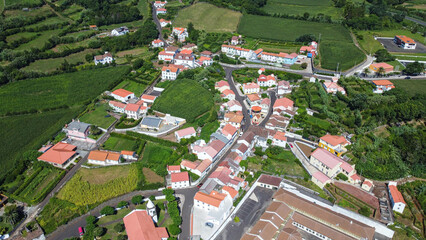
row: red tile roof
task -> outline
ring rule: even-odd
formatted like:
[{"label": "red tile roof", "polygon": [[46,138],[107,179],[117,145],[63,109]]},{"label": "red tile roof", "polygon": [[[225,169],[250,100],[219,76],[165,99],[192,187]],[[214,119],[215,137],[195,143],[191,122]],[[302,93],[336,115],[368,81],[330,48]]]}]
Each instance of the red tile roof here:
[{"label": "red tile roof", "polygon": [[333,168],[337,166],[341,163],[342,160],[333,154],[322,148],[318,148],[310,155],[312,156],[325,165],[330,168]]},{"label": "red tile roof", "polygon": [[188,172],[181,172],[177,173],[171,173],[171,182],[175,182],[174,183],[178,182],[182,182],[189,181],[189,177]]},{"label": "red tile roof", "polygon": [[273,138],[279,140],[283,141],[287,141],[287,139],[284,132],[277,131],[274,136]]},{"label": "red tile roof", "polygon": [[89,160],[102,161],[110,160],[115,161],[119,161],[120,157],[120,154],[118,153],[106,151],[94,150],[90,152],[88,158]]},{"label": "red tile roof", "polygon": [[222,133],[227,136],[227,135],[231,135],[232,136],[236,133],[237,129],[238,128],[236,128],[230,124],[228,124],[224,126],[222,130]]},{"label": "red tile roof", "polygon": [[121,153],[121,155],[124,155],[133,156],[135,152],[133,151],[122,150]]},{"label": "red tile roof", "polygon": [[176,134],[180,137],[189,136],[187,135],[195,134],[196,132],[194,128],[192,127],[187,127],[189,128],[182,129],[178,131],[176,131]]},{"label": "red tile roof", "polygon": [[141,97],[142,100],[149,100],[154,101],[156,98],[156,96],[149,95],[145,94],[144,93]]},{"label": "red tile roof", "polygon": [[229,186],[225,186],[221,189],[224,191],[228,192],[230,195],[233,200],[238,193],[238,191],[233,188]]},{"label": "red tile roof", "polygon": [[218,88],[220,88],[224,86],[228,86],[229,88],[229,83],[226,81],[222,80],[220,81],[215,83],[215,87]]},{"label": "red tile roof", "polygon": [[128,91],[124,89],[118,89],[114,91],[111,93],[124,98],[132,94],[135,94],[132,92]]},{"label": "red tile roof", "polygon": [[404,35],[397,35],[396,37],[398,38],[405,43],[412,44],[416,43],[415,42],[414,40]]},{"label": "red tile roof", "polygon": [[167,168],[168,171],[180,171],[180,165],[168,165]]},{"label": "red tile roof", "polygon": [[168,238],[169,236],[166,229],[163,227],[155,227],[154,223],[152,219],[148,214],[146,210],[133,210],[132,212],[123,218],[127,234],[129,240],[158,240],[164,238]]},{"label": "red tile roof", "polygon": [[273,185],[279,187],[280,184],[282,180],[280,177],[278,177],[262,174],[258,180],[258,182],[263,183],[270,185]]},{"label": "red tile roof", "polygon": [[322,183],[325,183],[331,179],[325,175],[325,174],[320,171],[316,171],[318,172],[315,172],[312,176],[316,179]]},{"label": "red tile roof", "polygon": [[360,176],[358,174],[354,174],[350,176],[350,178],[356,181],[358,180],[359,182],[361,180]]},{"label": "red tile roof", "polygon": [[218,193],[217,191],[213,191],[209,194],[208,194],[200,191],[195,194],[194,199],[205,203],[209,205],[214,206],[218,208],[223,200],[225,199],[226,195],[222,193]]},{"label": "red tile roof", "polygon": [[377,86],[393,86],[393,83],[388,80],[373,80],[372,82]]},{"label": "red tile roof", "polygon": [[140,109],[140,105],[136,104],[129,103],[128,105],[127,103],[125,110],[127,111],[136,112]]},{"label": "red tile roof", "polygon": [[390,185],[388,186],[393,199],[395,203],[402,203],[406,204],[406,202],[405,202],[403,197],[401,193],[397,188],[395,185]]},{"label": "red tile roof", "polygon": [[125,108],[126,106],[127,105],[121,102],[110,100],[112,101],[108,101],[110,102],[108,103],[118,108]]},{"label": "red tile roof", "polygon": [[293,107],[294,102],[291,100],[285,97],[284,98],[278,99],[275,101],[273,108],[281,107],[281,106],[285,108],[292,107]]},{"label": "red tile roof", "polygon": [[189,160],[182,160],[181,165],[183,167],[189,168],[190,169],[195,170],[200,163],[188,161]]},{"label": "red tile roof", "polygon": [[76,152],[75,153],[76,146],[69,144],[61,142],[59,142],[52,147],[40,156],[38,159],[39,160],[48,162],[62,165],[63,164],[72,157],[73,157]]},{"label": "red tile roof", "polygon": [[349,142],[344,138],[346,137],[340,136],[327,134],[327,135],[322,136],[320,139],[324,141],[333,146],[336,146],[340,144],[345,144]]}]

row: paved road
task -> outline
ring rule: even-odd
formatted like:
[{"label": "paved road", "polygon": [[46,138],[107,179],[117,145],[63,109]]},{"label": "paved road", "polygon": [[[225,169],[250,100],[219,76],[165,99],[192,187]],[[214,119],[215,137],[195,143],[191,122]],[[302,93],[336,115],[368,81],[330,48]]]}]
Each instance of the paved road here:
[{"label": "paved road", "polygon": [[215,240],[228,240],[241,239],[242,235],[246,232],[248,232],[249,228],[258,220],[272,200],[272,197],[274,193],[274,190],[268,189],[261,187],[257,187],[249,197],[238,210],[238,211],[234,214],[240,218],[240,223],[235,223],[234,221],[230,221],[227,225],[217,237]]},{"label": "paved road", "polygon": [[423,26],[426,26],[426,22],[419,20],[418,19],[407,16],[404,18],[410,21],[414,22]]},{"label": "paved road", "polygon": [[167,47],[168,45],[168,44],[163,37],[161,24],[160,23],[158,17],[156,13],[156,8],[154,6],[155,1],[153,1],[152,4],[152,16],[155,24],[156,24],[158,32],[159,32],[159,39],[163,41],[164,43],[164,47]]},{"label": "paved road", "polygon": [[264,119],[259,125],[259,126],[264,127],[265,127],[265,126],[273,112],[273,106],[276,100],[276,95],[275,91],[271,90],[269,91],[268,91],[271,101],[268,113],[267,115]]}]

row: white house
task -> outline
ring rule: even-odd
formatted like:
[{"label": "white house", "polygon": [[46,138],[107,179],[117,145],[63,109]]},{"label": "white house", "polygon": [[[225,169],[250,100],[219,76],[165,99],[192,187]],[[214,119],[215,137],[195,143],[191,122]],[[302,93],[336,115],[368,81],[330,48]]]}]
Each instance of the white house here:
[{"label": "white house", "polygon": [[173,22],[164,19],[160,19],[159,21],[162,28],[166,27],[167,25],[171,25],[172,23]]},{"label": "white house", "polygon": [[184,138],[187,139],[191,138],[196,136],[196,132],[194,128],[192,127],[187,127],[189,128],[182,129],[175,132],[175,136],[177,141],[180,142],[180,140]]},{"label": "white house", "polygon": [[143,104],[138,104],[128,103],[125,108],[124,112],[127,116],[127,118],[129,118],[136,119],[136,120],[141,118],[146,111],[147,107],[143,106],[141,105]]},{"label": "white house", "polygon": [[172,34],[177,36],[177,37],[180,42],[184,42],[186,38],[187,37],[189,36],[186,28],[174,27],[172,33]]},{"label": "white house", "polygon": [[230,124],[226,124],[222,129],[221,132],[226,138],[230,140],[231,139],[232,139],[236,136],[237,132],[237,128],[236,128]]},{"label": "white house", "polygon": [[197,61],[197,63],[201,66],[209,66],[213,64],[213,59],[211,57],[201,56]]},{"label": "white house", "polygon": [[327,93],[337,94],[335,93],[340,92],[343,94],[346,94],[345,89],[337,84],[337,82],[333,82],[327,81],[328,82],[324,82],[323,85]]},{"label": "white house", "polygon": [[255,51],[248,49],[243,48],[229,45],[222,45],[221,50],[222,52],[231,57],[241,57],[247,59],[256,59],[259,51],[261,51],[261,49],[259,49]]},{"label": "white house", "polygon": [[241,35],[237,36],[233,36],[231,39],[231,45],[239,45],[241,41],[241,37],[242,39]]},{"label": "white house", "polygon": [[373,80],[372,82],[376,87],[377,88],[373,90],[373,93],[383,93],[383,92],[391,90],[395,88],[395,87],[392,82],[391,82],[388,80]]},{"label": "white house", "polygon": [[176,189],[183,188],[191,186],[190,185],[189,175],[188,172],[180,172],[176,173],[171,173],[171,185],[172,189]]},{"label": "white house", "polygon": [[164,46],[164,42],[160,39],[156,39],[152,41],[151,45],[153,48],[157,48],[162,47]]},{"label": "white house", "polygon": [[242,111],[242,107],[240,103],[239,102],[235,100],[232,100],[222,104],[221,107],[221,108],[226,109],[230,112],[237,112]]},{"label": "white house", "polygon": [[277,92],[279,96],[286,94],[290,94],[292,91],[292,89],[289,82],[284,80],[280,81],[279,80],[277,88],[278,92]]},{"label": "white house", "polygon": [[282,111],[287,110],[293,111],[293,107],[294,103],[293,101],[285,97],[276,100],[273,106],[273,110],[276,111],[278,109]]},{"label": "white house", "polygon": [[227,89],[223,91],[221,95],[221,97],[230,100],[228,101],[235,100],[235,94],[232,90],[228,89]]},{"label": "white house", "polygon": [[287,143],[287,139],[284,132],[277,131],[273,137],[272,140],[272,145],[277,146],[284,148],[285,148]]},{"label": "white house", "polygon": [[182,65],[190,67],[190,68],[194,68],[195,66],[195,57],[191,54],[189,54],[177,53],[174,58],[174,64],[178,65]]},{"label": "white house", "polygon": [[122,151],[121,152],[121,157],[126,160],[137,160],[137,156],[135,152],[133,151],[128,151],[124,150]]},{"label": "white house", "polygon": [[168,174],[177,173],[181,172],[181,170],[180,165],[167,165],[167,168]]},{"label": "white house", "polygon": [[125,26],[123,26],[112,30],[111,33],[112,36],[121,36],[126,34],[129,33],[129,29]]},{"label": "white house", "polygon": [[109,102],[109,106],[116,112],[120,113],[124,113],[126,106],[126,104],[116,101],[112,100],[110,101]]},{"label": "white house", "polygon": [[181,71],[183,71],[185,67],[181,65],[169,64],[169,66],[163,66],[162,69],[162,79],[165,80],[175,80]]},{"label": "white house", "polygon": [[401,193],[397,188],[397,182],[390,181],[388,185],[389,195],[389,197],[391,201],[392,210],[402,214],[406,205],[406,203]]},{"label": "white house", "polygon": [[113,58],[111,54],[112,53],[106,52],[104,52],[106,53],[102,55],[98,55],[94,56],[94,62],[96,66],[99,63],[104,64],[108,63],[112,63],[114,59]]},{"label": "white house", "polygon": [[145,94],[144,94],[141,96],[141,100],[144,101],[144,105],[152,105],[156,99],[158,97],[156,96]]},{"label": "white house", "polygon": [[254,83],[246,83],[244,84],[243,85],[243,93],[246,94],[259,93],[260,91],[260,86],[258,84]]},{"label": "white house", "polygon": [[126,102],[131,99],[135,98],[135,96],[133,92],[128,91],[124,89],[116,89],[118,90],[114,90],[111,94],[112,97],[121,102]]},{"label": "white house", "polygon": [[275,85],[277,85],[277,80],[276,76],[273,75],[275,74],[268,75],[268,76],[261,74],[257,80],[257,84],[261,87],[271,87]]},{"label": "white house", "polygon": [[157,8],[156,13],[157,15],[162,14],[166,14],[167,12],[168,11],[164,8]]},{"label": "white house", "polygon": [[154,7],[157,8],[163,8],[167,3],[167,1],[161,2],[163,1],[155,1],[154,3]]},{"label": "white house", "polygon": [[158,58],[159,60],[171,62],[173,61],[175,54],[173,53],[168,53],[165,51],[161,51],[160,53],[159,51]]},{"label": "white house", "polygon": [[121,157],[120,153],[105,151],[104,151],[95,150],[90,152],[88,158],[88,162],[89,164],[102,165],[118,165]]}]

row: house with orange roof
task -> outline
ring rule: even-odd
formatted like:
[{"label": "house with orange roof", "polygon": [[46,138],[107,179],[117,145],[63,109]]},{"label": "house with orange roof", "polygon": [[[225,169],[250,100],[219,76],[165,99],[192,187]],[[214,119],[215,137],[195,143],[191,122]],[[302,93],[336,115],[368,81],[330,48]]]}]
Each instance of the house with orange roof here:
[{"label": "house with orange roof", "polygon": [[284,132],[277,131],[273,137],[272,140],[272,145],[277,146],[284,148],[285,148],[287,143],[287,139]]},{"label": "house with orange roof", "polygon": [[252,83],[252,82],[250,83],[244,83],[242,87],[243,89],[243,93],[246,94],[259,93],[260,91],[260,86],[256,83]]},{"label": "house with orange roof", "polygon": [[404,49],[415,49],[416,47],[416,42],[412,39],[406,36],[402,35],[396,35],[394,38],[394,40],[395,44]]},{"label": "house with orange roof", "polygon": [[189,50],[193,51],[199,48],[198,47],[196,44],[192,43],[189,43],[183,46],[182,47],[182,51],[185,50]]},{"label": "house with orange roof", "polygon": [[349,183],[356,185],[358,185],[358,187],[361,183],[361,179],[360,175],[356,174],[352,174],[348,179]]},{"label": "house with orange roof", "polygon": [[181,53],[177,53],[174,58],[174,64],[178,65],[182,65],[190,68],[194,68],[195,66],[195,57],[192,53],[190,54]]},{"label": "house with orange roof", "polygon": [[[242,111],[242,107],[240,103],[236,100],[232,100],[227,102],[221,105],[221,109],[222,111],[227,110],[229,112],[238,112]],[[225,119],[225,121],[229,121],[227,120]]]},{"label": "house with orange roof", "polygon": [[228,186],[223,186],[222,188],[222,192],[223,192],[229,195],[234,202],[238,196],[238,191],[233,188],[234,187]]},{"label": "house with orange roof", "polygon": [[124,112],[127,116],[127,118],[131,118],[137,120],[141,118],[147,111],[147,107],[142,104],[134,103],[128,103],[125,108]]},{"label": "house with orange roof", "polygon": [[242,40],[242,36],[240,35],[238,36],[232,36],[231,41],[231,45],[238,45],[240,44]]},{"label": "house with orange roof", "polygon": [[155,9],[156,8],[160,8],[164,7],[167,3],[167,1],[162,2],[164,1],[155,1],[154,4]]},{"label": "house with orange roof", "polygon": [[277,79],[275,75],[273,74],[267,76],[263,74],[262,74],[258,77],[257,82],[257,84],[261,87],[271,87],[277,85]]},{"label": "house with orange roof", "polygon": [[221,92],[222,92],[227,89],[230,89],[229,83],[227,81],[221,80],[220,81],[215,83],[215,89]]},{"label": "house with orange roof", "polygon": [[71,160],[77,156],[76,151],[77,147],[73,145],[63,142],[59,142],[46,151],[40,156],[37,159],[40,161],[46,162],[56,167],[62,168],[66,168],[66,167]]},{"label": "house with orange roof", "polygon": [[379,73],[380,72],[380,68],[383,68],[385,74],[389,73],[394,71],[394,67],[393,66],[389,64],[384,62],[379,62],[381,63],[374,63],[369,66],[369,69],[373,72],[375,73]]},{"label": "house with orange roof", "polygon": [[193,162],[191,161],[186,160],[182,160],[180,166],[182,169],[187,170],[193,172],[198,166],[198,165],[202,162],[198,160]]},{"label": "house with orange roof", "polygon": [[156,99],[158,97],[156,96],[147,94],[143,94],[141,97],[141,100],[144,101],[144,105],[152,105]]},{"label": "house with orange roof", "polygon": [[393,84],[393,83],[388,80],[373,80],[372,83],[377,88],[373,90],[373,93],[382,93],[386,91],[392,90],[392,89],[396,87]]},{"label": "house with orange roof", "polygon": [[370,191],[374,186],[373,182],[371,180],[367,179],[365,179],[361,186],[361,188],[368,192],[370,192]]},{"label": "house with orange roof", "polygon": [[299,53],[302,54],[306,54],[308,58],[314,58],[317,54],[317,46],[318,44],[314,41],[308,46],[302,46],[300,49]]},{"label": "house with orange roof", "polygon": [[115,89],[111,94],[112,97],[117,100],[124,103],[131,99],[135,98],[135,96],[133,92],[128,91],[124,89]]},{"label": "house with orange roof", "polygon": [[289,110],[293,111],[293,108],[294,102],[288,98],[284,97],[284,98],[277,99],[274,104],[273,107],[274,112],[279,109],[279,110],[283,111],[285,110]]},{"label": "house with orange roof", "polygon": [[190,127],[186,128],[179,130],[175,132],[175,136],[177,141],[180,142],[181,139],[188,139],[192,137],[196,137],[196,132],[194,128],[195,127]]},{"label": "house with orange roof", "polygon": [[190,186],[190,181],[188,172],[184,171],[184,172],[173,173],[169,174],[171,175],[171,185],[172,189],[178,189],[188,187]]},{"label": "house with orange roof", "polygon": [[173,23],[170,21],[166,20],[162,18],[158,21],[160,22],[160,26],[163,28],[167,26],[167,25],[171,25]]},{"label": "house with orange roof", "polygon": [[235,100],[235,94],[232,90],[228,89],[226,89],[222,92],[221,97],[230,101],[233,100]]},{"label": "house with orange roof", "polygon": [[163,47],[164,46],[164,42],[160,39],[156,39],[152,41],[151,44],[152,47],[155,48]]},{"label": "house with orange roof", "polygon": [[88,162],[89,164],[100,165],[105,165],[103,166],[112,165],[118,165],[120,161],[121,157],[121,154],[119,153],[114,152],[97,150],[94,150],[90,152],[88,156]]},{"label": "house with orange roof", "polygon": [[89,25],[89,28],[92,30],[98,30],[98,29],[97,25]]},{"label": "house with orange roof", "polygon": [[112,63],[114,59],[113,58],[112,54],[108,52],[106,52],[102,55],[98,55],[94,56],[94,61],[95,65],[99,64],[99,63],[101,64]]},{"label": "house with orange roof", "polygon": [[390,181],[388,184],[389,197],[391,201],[392,210],[402,214],[406,205],[406,203],[401,193],[397,188],[397,182]]},{"label": "house with orange roof", "polygon": [[153,217],[148,214],[147,210],[136,209],[131,212],[123,218],[128,240],[166,240],[170,237],[165,227],[156,227],[152,218]]},{"label": "house with orange roof", "polygon": [[259,106],[261,102],[261,99],[258,93],[251,93],[253,94],[248,94],[246,99],[246,103],[247,102],[249,106],[253,107],[255,106]]},{"label": "house with orange roof", "polygon": [[163,14],[167,14],[167,10],[164,8],[157,8],[156,11],[156,15]]},{"label": "house with orange roof", "polygon": [[168,174],[177,173],[181,172],[181,168],[180,165],[167,165],[167,168]]},{"label": "house with orange roof", "polygon": [[109,106],[116,112],[120,113],[124,113],[124,112],[126,105],[125,103],[124,105],[124,103],[112,100],[109,101]]},{"label": "house with orange roof", "polygon": [[343,94],[346,94],[346,92],[344,88],[340,86],[339,86],[337,82],[327,81],[326,80],[323,84],[323,86],[327,93],[337,94],[337,92],[339,92]]},{"label": "house with orange roof", "polygon": [[187,37],[189,36],[187,30],[187,28],[175,27],[173,27],[172,35],[173,35],[177,36],[178,40],[178,41],[183,42],[185,42],[186,38]]},{"label": "house with orange roof", "polygon": [[182,65],[169,64],[168,66],[163,66],[162,69],[162,80],[175,80],[180,73],[186,68]]},{"label": "house with orange roof", "polygon": [[200,66],[209,66],[213,64],[213,59],[210,57],[202,56],[197,60],[197,64]]},{"label": "house with orange roof", "polygon": [[318,145],[323,148],[339,157],[343,154],[347,152],[346,146],[350,145],[350,142],[347,141],[345,137],[341,136],[335,135],[326,134],[320,138]]},{"label": "house with orange roof", "polygon": [[235,135],[236,137],[238,131],[237,128],[236,128],[230,124],[226,124],[222,129],[221,132],[226,138],[230,140],[231,139],[235,138]]},{"label": "house with orange roof", "polygon": [[122,158],[126,160],[137,160],[137,156],[135,152],[134,151],[122,150],[120,153]]}]

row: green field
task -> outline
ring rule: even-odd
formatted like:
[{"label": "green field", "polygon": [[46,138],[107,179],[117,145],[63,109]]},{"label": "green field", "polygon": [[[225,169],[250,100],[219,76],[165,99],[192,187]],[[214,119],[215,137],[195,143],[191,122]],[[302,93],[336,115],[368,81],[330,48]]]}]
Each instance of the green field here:
[{"label": "green field", "polygon": [[125,80],[119,84],[114,90],[117,89],[122,88],[124,89],[132,92],[135,93],[135,96],[141,96],[147,86],[143,84],[133,81],[129,80]]},{"label": "green field", "polygon": [[241,13],[227,9],[217,7],[213,5],[206,3],[199,2],[189,7],[183,9],[179,11],[176,18],[173,22],[173,26],[178,27],[187,27],[188,23],[191,22],[193,23],[195,28],[199,30],[204,30],[208,32],[236,32],[238,24],[241,17]]},{"label": "green field", "polygon": [[341,25],[335,24],[321,23],[297,20],[276,18],[271,17],[248,15],[243,15],[237,31],[241,34],[256,38],[277,40],[282,41],[294,41],[300,36],[306,34],[313,34],[319,39],[321,33],[320,50],[320,54],[324,54],[321,58],[322,67],[329,69],[336,69],[337,64],[340,63],[340,69],[345,70],[356,64],[360,63],[364,58],[362,53],[353,43],[348,30]]},{"label": "green field", "polygon": [[114,67],[110,68],[103,68],[62,74],[46,77],[15,82],[0,87],[0,101],[2,104],[0,107],[0,114],[4,114],[8,112],[22,112],[22,111],[46,109],[63,105],[72,106],[76,104],[80,104],[103,92],[113,83],[120,79],[128,69],[127,67]]},{"label": "green field", "polygon": [[210,110],[213,105],[213,98],[211,93],[195,81],[193,80],[184,79],[180,80],[177,80],[171,83],[163,92],[159,98],[157,98],[152,108],[164,113],[168,113],[174,116],[185,118],[189,122],[194,121],[196,117]]},{"label": "green field", "polygon": [[54,29],[56,30],[49,30],[41,32],[41,35],[31,41],[27,43],[22,44],[14,50],[20,51],[27,50],[31,48],[42,48],[48,40],[50,37],[57,36],[57,34],[62,30],[58,29]]},{"label": "green field", "polygon": [[339,10],[333,6],[333,1],[329,0],[268,0],[266,5],[261,9],[270,14],[286,14],[295,16],[298,15],[303,16],[307,12],[312,16],[320,13],[326,15],[330,16],[335,19],[340,18],[340,14]]},{"label": "green field", "polygon": [[110,109],[110,108],[107,103],[97,103],[94,107],[94,109],[91,109],[79,118],[81,122],[89,123],[105,129],[107,129],[115,120],[115,118],[111,116],[106,116],[108,115],[107,110]]},{"label": "green field", "polygon": [[400,88],[406,91],[410,95],[420,94],[421,96],[425,96],[426,92],[426,80],[391,80],[392,84],[393,82],[396,88]]},{"label": "green field", "polygon": [[172,155],[173,151],[171,148],[160,145],[155,143],[149,142],[147,144],[143,153],[143,157],[142,161],[145,165],[151,169],[157,174],[161,176],[166,176],[164,175],[167,174],[166,166],[167,168],[168,161]]},{"label": "green field", "polygon": [[21,4],[25,6],[26,5],[40,4],[43,1],[39,0],[5,0],[2,2],[5,2],[6,6],[9,6],[17,4]]},{"label": "green field", "polygon": [[129,150],[128,151],[135,149],[136,145],[137,142],[134,140],[112,136],[104,143],[103,148],[108,150],[115,151]]},{"label": "green field", "polygon": [[4,174],[9,170],[13,168],[15,159],[18,153],[22,154],[26,151],[39,147],[48,140],[67,123],[73,118],[74,118],[81,109],[77,108],[75,109],[63,109],[36,114],[13,116],[0,118],[0,135],[2,136],[0,139],[0,151],[2,168],[0,168],[0,175]]},{"label": "green field", "polygon": [[92,53],[96,51],[97,50],[91,49],[86,49],[86,50],[76,53],[68,55],[70,56],[59,58],[53,58],[38,60],[32,63],[28,66],[23,68],[22,70],[27,71],[48,72],[52,72],[58,69],[65,60],[70,64],[75,64],[79,62],[85,63],[86,62],[85,58],[86,54]]},{"label": "green field", "polygon": [[18,33],[15,34],[11,35],[10,35],[6,37],[6,42],[10,43],[11,42],[15,41],[21,38],[30,38],[37,35],[37,33],[31,32],[22,32]]}]

